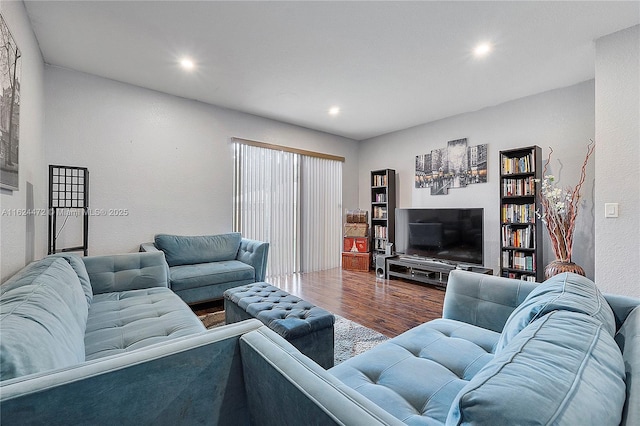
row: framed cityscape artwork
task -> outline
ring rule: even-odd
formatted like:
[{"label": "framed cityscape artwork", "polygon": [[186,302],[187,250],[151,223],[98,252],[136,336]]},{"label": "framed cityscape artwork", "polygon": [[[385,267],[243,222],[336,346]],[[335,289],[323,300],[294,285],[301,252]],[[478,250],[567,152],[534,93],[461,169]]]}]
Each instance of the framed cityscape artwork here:
[{"label": "framed cityscape artwork", "polygon": [[0,15],[0,35],[1,39],[0,60],[0,145],[0,189],[19,190],[19,131],[20,97],[21,53],[2,15]]},{"label": "framed cityscape artwork", "polygon": [[461,188],[471,184],[487,182],[487,144],[468,146],[466,138],[447,142],[447,147],[433,150],[430,153],[416,156],[415,171],[415,188],[430,188],[431,195],[447,195],[450,188]]}]

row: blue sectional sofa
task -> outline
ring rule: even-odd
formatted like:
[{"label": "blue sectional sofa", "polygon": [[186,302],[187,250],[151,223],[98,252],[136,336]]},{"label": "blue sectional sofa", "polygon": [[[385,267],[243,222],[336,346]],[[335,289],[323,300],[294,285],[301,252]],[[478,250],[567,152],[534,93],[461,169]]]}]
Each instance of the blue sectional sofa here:
[{"label": "blue sectional sofa", "polygon": [[256,319],[204,331],[187,306],[167,288],[166,271],[161,254],[139,254],[85,258],[51,256],[32,264],[1,286],[0,319],[2,374],[0,385],[1,425],[138,424],[281,425],[446,425],[581,424],[630,426],[640,424],[639,394],[640,299],[600,294],[590,281],[573,274],[562,274],[541,285],[461,271],[450,273],[442,319],[428,322],[326,371]]},{"label": "blue sectional sofa", "polygon": [[264,281],[266,271],[269,243],[243,238],[240,233],[227,233],[225,234],[198,236],[183,236],[164,234],[155,235],[153,243],[144,243],[140,245],[140,252],[164,252],[169,269],[169,281],[171,289],[189,304],[194,304],[223,298],[224,290],[250,283]]},{"label": "blue sectional sofa", "polygon": [[[572,274],[562,274],[540,285],[521,281],[455,270],[449,277],[442,318],[422,324],[325,372],[269,330],[260,329],[246,334],[240,339],[244,368],[254,374],[244,376],[249,405],[252,413],[270,412],[268,419],[254,423],[267,425],[300,424],[290,421],[305,413],[318,424],[465,425],[509,426],[514,425],[613,425],[634,426],[640,424],[640,299],[613,295],[603,296],[589,279]],[[298,401],[298,408],[272,410],[291,400]],[[346,423],[341,422],[349,413],[355,413]],[[371,416],[359,418],[364,411]]]},{"label": "blue sectional sofa", "polygon": [[[322,388],[299,389],[297,374],[302,371],[301,381],[311,374],[322,387],[327,375],[325,370],[301,354],[285,340],[255,319],[206,330],[188,306],[168,288],[166,264],[162,253],[134,253],[112,256],[78,257],[70,254],[49,256],[28,265],[0,286],[0,425],[11,425],[253,425],[272,424],[276,412],[290,412],[287,424],[353,424],[384,425],[395,421],[389,414],[330,377],[330,384],[343,388],[326,400]],[[280,381],[254,383],[254,378],[274,372],[269,357],[278,357],[282,349],[296,353],[300,360],[286,372],[276,372]],[[259,398],[272,392],[273,386],[280,386],[283,401],[277,406],[263,410]],[[267,338],[274,353],[264,353],[249,340],[241,346],[241,338],[253,332],[254,339]],[[268,372],[255,362],[266,359]]]},{"label": "blue sectional sofa", "polygon": [[331,369],[330,373],[406,424],[425,425],[447,424],[518,425],[640,425],[640,337],[640,300],[621,296],[603,296],[593,282],[581,276],[567,273],[556,276],[537,286],[526,282],[454,270],[449,278],[445,297],[443,317],[419,326]]}]

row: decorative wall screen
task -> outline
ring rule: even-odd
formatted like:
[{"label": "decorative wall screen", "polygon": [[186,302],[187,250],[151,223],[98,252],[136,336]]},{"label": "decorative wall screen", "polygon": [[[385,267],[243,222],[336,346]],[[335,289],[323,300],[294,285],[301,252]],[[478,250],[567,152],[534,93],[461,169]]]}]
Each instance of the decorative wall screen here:
[{"label": "decorative wall screen", "polygon": [[[88,233],[89,201],[88,197],[89,183],[89,173],[87,168],[55,165],[49,165],[49,246],[48,253],[52,254],[57,252],[76,251],[83,251],[86,257],[88,249]],[[82,244],[74,247],[57,247],[57,241],[60,233],[64,228],[70,216],[78,216],[83,215],[82,226]],[[65,217],[62,225],[58,226],[58,217]]]}]

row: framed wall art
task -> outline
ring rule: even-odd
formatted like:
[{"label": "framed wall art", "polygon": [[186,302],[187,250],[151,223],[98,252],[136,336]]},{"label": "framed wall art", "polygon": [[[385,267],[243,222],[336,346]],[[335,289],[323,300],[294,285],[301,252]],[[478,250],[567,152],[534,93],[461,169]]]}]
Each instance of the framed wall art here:
[{"label": "framed wall art", "polygon": [[21,53],[2,15],[0,15],[0,35],[1,39],[0,60],[0,157],[0,189],[19,190],[19,131],[20,97]]},{"label": "framed wall art", "polygon": [[416,156],[415,169],[415,188],[430,188],[431,195],[446,195],[453,188],[461,188],[471,184],[487,182],[487,144],[472,146],[468,146],[467,138],[449,141],[446,148],[433,149],[430,153]]}]

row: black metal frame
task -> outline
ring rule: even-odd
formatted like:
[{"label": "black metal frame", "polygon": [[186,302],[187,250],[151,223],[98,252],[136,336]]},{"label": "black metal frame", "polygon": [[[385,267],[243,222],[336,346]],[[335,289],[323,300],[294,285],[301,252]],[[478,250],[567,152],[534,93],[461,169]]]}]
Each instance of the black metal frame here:
[{"label": "black metal frame", "polygon": [[[48,254],[60,252],[83,251],[84,255],[88,256],[88,229],[89,207],[89,172],[87,168],[81,167],[54,165],[49,165],[49,217]],[[81,210],[83,215],[83,242],[81,246],[60,248],[56,248],[57,217],[60,209],[75,210]]]}]

